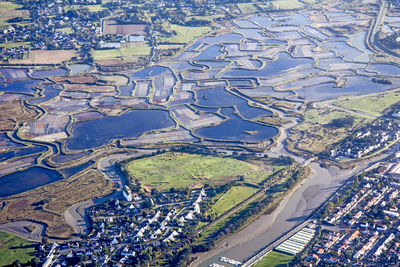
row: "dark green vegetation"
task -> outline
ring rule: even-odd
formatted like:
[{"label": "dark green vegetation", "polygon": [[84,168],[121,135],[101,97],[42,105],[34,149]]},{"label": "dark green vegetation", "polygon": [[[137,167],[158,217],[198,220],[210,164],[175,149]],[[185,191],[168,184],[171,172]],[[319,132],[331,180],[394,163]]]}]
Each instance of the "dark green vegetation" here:
[{"label": "dark green vegetation", "polygon": [[38,243],[34,243],[26,240],[18,236],[4,231],[0,231],[0,266],[4,266],[13,264],[17,260],[22,263],[26,263],[31,260],[35,258],[35,255],[38,249]]},{"label": "dark green vegetation", "polygon": [[275,251],[271,251],[258,262],[253,266],[258,267],[270,267],[281,266],[279,267],[286,266],[290,266],[290,264],[294,257],[290,255],[283,253]]}]

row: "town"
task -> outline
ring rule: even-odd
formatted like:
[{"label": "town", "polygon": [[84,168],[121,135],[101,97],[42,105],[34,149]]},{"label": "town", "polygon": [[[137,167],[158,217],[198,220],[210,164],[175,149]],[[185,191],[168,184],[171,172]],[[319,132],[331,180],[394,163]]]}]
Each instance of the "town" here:
[{"label": "town", "polygon": [[[136,4],[126,1],[119,0],[105,1],[93,1],[89,0],[75,1],[53,1],[45,0],[38,1],[21,2],[24,10],[29,10],[29,16],[12,18],[6,24],[0,31],[0,60],[6,63],[12,63],[12,60],[21,60],[29,57],[29,53],[33,51],[58,50],[70,50],[76,54],[70,60],[77,59],[92,63],[94,59],[94,54],[103,54],[102,50],[126,48],[139,47],[139,52],[131,50],[133,56],[139,55],[149,57],[151,52],[150,47],[159,48],[152,51],[152,60],[162,59],[164,55],[172,55],[178,51],[173,45],[168,46],[168,41],[163,39],[179,34],[170,24],[186,26],[211,26],[211,20],[201,19],[217,14],[226,19],[241,13],[233,10],[225,5],[216,5],[214,1],[207,1],[200,4],[195,1],[140,1]],[[166,47],[158,46],[160,44],[166,44]],[[187,41],[183,41],[180,45],[184,45]],[[165,19],[171,21],[166,24]]]},{"label": "town", "polygon": [[92,225],[90,234],[83,237],[82,241],[60,242],[41,247],[43,266],[71,266],[79,264],[90,266],[109,263],[113,266],[121,266],[126,265],[133,266],[143,264],[170,247],[178,241],[187,237],[202,218],[203,202],[208,200],[205,188],[188,191],[175,191],[164,193],[153,192],[152,196],[141,196],[132,193],[129,187],[125,186],[121,197],[115,200],[110,200],[100,205],[92,207],[88,212],[89,219]]},{"label": "town", "polygon": [[333,158],[361,158],[368,155],[372,154],[386,147],[392,143],[398,141],[400,134],[400,128],[397,122],[393,120],[385,119],[387,120],[378,120],[372,123],[367,125],[357,132],[343,140],[340,144],[330,151],[330,156]]}]

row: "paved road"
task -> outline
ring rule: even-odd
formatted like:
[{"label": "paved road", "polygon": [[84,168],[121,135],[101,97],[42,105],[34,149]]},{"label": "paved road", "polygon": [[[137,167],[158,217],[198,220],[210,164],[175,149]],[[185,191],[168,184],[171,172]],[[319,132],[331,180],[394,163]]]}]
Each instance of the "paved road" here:
[{"label": "paved road", "polygon": [[[25,220],[21,221],[19,221],[0,225],[0,230],[3,230],[8,232],[13,233],[28,240],[39,242],[41,242],[44,235],[44,234],[46,227],[44,224]],[[26,228],[34,226],[36,228],[31,232]]]},{"label": "paved road", "polygon": [[124,185],[125,185],[125,179],[116,169],[116,162],[132,157],[140,156],[144,154],[149,154],[155,151],[152,150],[148,150],[138,153],[124,153],[114,154],[107,156],[103,158],[98,161],[98,168],[105,176],[108,179],[114,183],[117,189],[115,193],[104,197],[90,200],[78,203],[74,205],[63,213],[68,224],[70,224],[74,229],[76,233],[81,234],[88,234],[88,230],[90,226],[86,217],[86,210],[93,206],[104,202],[108,199],[116,198],[120,195]]}]

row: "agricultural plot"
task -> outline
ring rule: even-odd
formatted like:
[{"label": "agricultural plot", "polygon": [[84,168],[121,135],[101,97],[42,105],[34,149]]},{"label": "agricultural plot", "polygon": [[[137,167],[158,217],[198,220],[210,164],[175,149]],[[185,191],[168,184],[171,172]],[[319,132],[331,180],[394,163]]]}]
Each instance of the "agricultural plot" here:
[{"label": "agricultural plot", "polygon": [[346,108],[351,110],[358,111],[376,116],[383,116],[383,111],[392,105],[400,101],[400,92],[393,92],[385,94],[381,94],[374,96],[361,97],[343,101],[337,102],[336,101],[335,105]]},{"label": "agricultural plot", "polygon": [[8,233],[9,232],[0,231],[0,266],[6,266],[11,265],[17,260],[23,263],[27,262],[34,258],[38,248],[39,244],[32,242],[26,240],[14,234]]},{"label": "agricultural plot", "polygon": [[18,59],[12,60],[11,59],[10,64],[14,65],[14,64],[18,65],[19,64],[27,65],[34,64],[42,65],[57,64],[61,64],[64,62],[71,60],[72,58],[77,56],[76,51],[72,50],[31,50],[28,54],[26,58],[27,59],[16,60]]},{"label": "agricultural plot", "polygon": [[234,207],[258,191],[258,189],[256,188],[245,186],[235,186],[230,189],[230,190],[220,197],[216,203],[212,206],[208,213],[215,214],[216,218],[217,217],[221,215],[226,212],[233,207]]},{"label": "agricultural plot", "polygon": [[142,185],[157,188],[161,190],[167,190],[172,187],[179,188],[184,188],[191,186],[208,183],[213,184],[218,184],[225,183],[229,181],[239,180],[241,176],[254,176],[255,173],[260,174],[265,173],[264,169],[254,164],[230,158],[224,158],[191,154],[170,152],[151,157],[137,160],[127,163],[126,167],[133,179],[138,179]]},{"label": "agricultural plot", "polygon": [[146,33],[146,29],[149,27],[145,24],[119,24],[114,21],[110,20],[111,21],[105,21],[104,24],[103,33],[106,34],[111,34],[130,35],[145,35]]},{"label": "agricultural plot", "polygon": [[266,255],[258,262],[253,266],[257,267],[261,267],[268,266],[272,267],[285,266],[289,266],[292,261],[294,257],[294,256],[284,253],[275,251],[271,251]]},{"label": "agricultural plot", "polygon": [[25,9],[22,9],[23,6],[19,4],[9,1],[3,1],[1,2],[0,3],[0,26],[5,26],[11,24],[7,21],[14,18],[20,17],[25,18],[23,19],[29,18],[29,11]]}]

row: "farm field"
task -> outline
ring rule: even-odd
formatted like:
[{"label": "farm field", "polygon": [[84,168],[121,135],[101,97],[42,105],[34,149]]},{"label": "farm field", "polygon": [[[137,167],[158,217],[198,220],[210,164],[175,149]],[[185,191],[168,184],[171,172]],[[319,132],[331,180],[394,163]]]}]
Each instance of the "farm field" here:
[{"label": "farm field", "polygon": [[12,60],[11,59],[10,64],[44,64],[44,65],[51,64],[60,64],[62,63],[70,60],[77,55],[75,51],[73,50],[31,50],[25,59],[19,60]]},{"label": "farm field", "polygon": [[37,250],[37,243],[31,242],[24,239],[18,236],[4,231],[0,231],[0,266],[11,265],[14,261],[18,260],[22,263],[26,263],[35,257],[35,253]]},{"label": "farm field", "polygon": [[172,187],[179,188],[184,188],[199,185],[203,185],[207,183],[212,184],[223,184],[232,181],[239,180],[241,176],[244,176],[245,181],[252,182],[252,179],[245,179],[249,176],[257,177],[260,175],[267,175],[261,167],[242,161],[230,158],[223,158],[193,154],[179,153],[174,153],[170,152],[147,158],[135,160],[127,164],[126,167],[133,180],[138,179],[142,185],[147,186],[161,190],[167,190]]},{"label": "farm field", "polygon": [[295,0],[275,0],[277,1],[273,1],[272,4],[276,9],[283,9],[281,10],[290,9],[299,9],[304,7],[304,5],[302,2]]},{"label": "farm field", "polygon": [[211,31],[211,28],[206,26],[201,27],[197,27],[183,26],[172,24],[170,29],[176,31],[177,35],[167,38],[162,38],[161,41],[165,43],[176,43],[180,44],[181,43],[188,43],[194,39],[203,35]]},{"label": "farm field", "polygon": [[252,187],[244,186],[233,186],[230,190],[220,197],[217,202],[213,205],[208,213],[214,213],[217,217],[221,215],[238,204],[252,195],[257,192],[258,189]]},{"label": "farm field", "polygon": [[93,50],[93,56],[94,60],[125,60],[129,61],[132,57],[148,55],[150,55],[151,47],[147,44],[143,44],[145,45],[142,45],[130,48],[109,49],[101,50]]},{"label": "farm field", "polygon": [[275,251],[271,251],[258,262],[253,266],[258,267],[264,267],[269,266],[267,267],[284,266],[289,266],[290,262],[292,261],[294,257],[290,255],[283,253]]},{"label": "farm field", "polygon": [[1,2],[0,3],[0,27],[3,26],[9,25],[8,20],[14,18],[19,17],[28,18],[29,16],[29,11],[27,10],[19,9],[23,6],[10,1],[3,1]]},{"label": "farm field", "polygon": [[258,10],[254,5],[253,3],[239,3],[241,4],[237,4],[237,6],[241,12],[241,13],[245,15],[245,14],[249,14],[257,12]]},{"label": "farm field", "polygon": [[119,24],[112,20],[110,20],[105,22],[104,21],[104,25],[103,30],[104,34],[128,34],[145,35],[146,33],[145,31],[148,26],[144,24]]},{"label": "farm field", "polygon": [[373,96],[361,97],[353,99],[342,101],[336,102],[335,105],[346,108],[351,110],[365,112],[363,113],[379,116],[383,115],[382,112],[387,108],[396,103],[400,101],[400,92],[392,92],[385,94],[381,94]]}]

